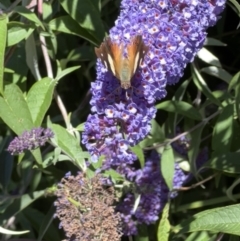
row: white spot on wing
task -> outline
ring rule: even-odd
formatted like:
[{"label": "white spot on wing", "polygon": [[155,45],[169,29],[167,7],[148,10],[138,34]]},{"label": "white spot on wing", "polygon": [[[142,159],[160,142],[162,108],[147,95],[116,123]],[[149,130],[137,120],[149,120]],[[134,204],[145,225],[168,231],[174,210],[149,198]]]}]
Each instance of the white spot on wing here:
[{"label": "white spot on wing", "polygon": [[135,58],[134,69],[133,73],[135,73],[136,70],[138,66],[139,58],[139,53],[138,51]]},{"label": "white spot on wing", "polygon": [[104,64],[107,69],[108,69],[107,63],[108,62],[104,61]]},{"label": "white spot on wing", "polygon": [[116,73],[114,65],[113,60],[109,54],[108,55],[108,62],[110,66],[111,70],[114,75],[116,75]]}]

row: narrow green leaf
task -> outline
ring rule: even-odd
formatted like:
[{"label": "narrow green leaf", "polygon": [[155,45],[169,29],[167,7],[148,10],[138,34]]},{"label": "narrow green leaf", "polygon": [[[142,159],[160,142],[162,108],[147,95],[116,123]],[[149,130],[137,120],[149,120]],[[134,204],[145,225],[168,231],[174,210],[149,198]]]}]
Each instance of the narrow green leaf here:
[{"label": "narrow green leaf", "polygon": [[70,67],[65,69],[59,73],[56,77],[56,81],[57,79],[58,81],[66,75],[80,68],[80,66],[73,66],[75,67]]},{"label": "narrow green leaf", "polygon": [[83,45],[70,51],[65,60],[67,63],[73,61],[78,61],[76,62],[83,61],[94,61],[96,60],[96,56],[94,50],[92,46]]},{"label": "narrow green leaf", "polygon": [[26,8],[22,6],[17,6],[14,8],[15,9],[13,10],[22,16],[33,22],[37,24],[37,26],[41,26],[42,29],[45,29],[44,26],[35,13]]},{"label": "narrow green leaf", "polygon": [[169,112],[177,113],[192,119],[196,120],[200,120],[202,119],[200,114],[199,113],[193,106],[186,102],[182,101],[178,101],[168,100],[170,101],[165,101],[161,103],[156,105],[157,110],[158,109],[162,109]]},{"label": "narrow green leaf", "polygon": [[139,160],[141,168],[143,168],[145,163],[145,160],[142,148],[138,145],[129,148],[135,153]]},{"label": "narrow green leaf", "polygon": [[24,39],[26,39],[29,35],[30,33],[34,31],[34,26],[29,24],[29,25],[19,22],[9,22],[8,25],[8,29],[7,46],[9,47],[18,43]]},{"label": "narrow green leaf", "polygon": [[98,45],[99,41],[93,36],[85,29],[78,25],[76,21],[75,21],[69,16],[65,16],[57,18],[56,18],[52,20],[49,22],[49,26],[51,29],[56,31],[65,33],[79,36],[85,39],[91,43],[95,45]]},{"label": "narrow green leaf", "polygon": [[95,37],[100,43],[104,37],[105,33],[105,30],[103,24],[98,7],[95,0],[84,0],[86,1],[73,0],[70,2],[67,0],[60,0],[60,2],[62,6],[65,10],[80,26],[88,31],[88,33]]},{"label": "narrow green leaf", "polygon": [[226,194],[229,198],[230,199],[234,201],[234,202],[238,202],[237,201],[234,197],[233,191],[235,187],[239,185],[240,183],[240,178],[237,178],[231,185],[228,189],[227,188]]},{"label": "narrow green leaf", "polygon": [[162,213],[162,217],[159,223],[157,233],[158,241],[168,241],[169,239],[170,230],[171,226],[168,218],[169,216],[169,203],[167,203],[164,208]]},{"label": "narrow green leaf", "polygon": [[228,88],[229,93],[230,91],[235,89],[238,84],[239,86],[240,80],[240,72],[237,72],[233,77],[230,82]]},{"label": "narrow green leaf", "polygon": [[138,235],[136,236],[134,236],[134,240],[139,241],[150,241],[148,235],[149,237],[148,233],[148,229],[147,225],[143,224],[139,224],[138,227]]},{"label": "narrow green leaf", "polygon": [[232,78],[232,75],[228,73],[225,69],[214,66],[210,66],[208,67],[203,68],[202,67],[201,72],[206,73],[212,76],[214,76],[224,81],[228,84],[229,84]]},{"label": "narrow green leaf", "polygon": [[[39,219],[41,220],[41,224],[38,235],[38,239],[36,240],[40,241],[43,240],[43,237],[48,234],[50,240],[58,240],[60,239],[59,235],[59,231],[56,227],[52,225],[54,215],[56,211],[55,208],[56,207],[52,205],[43,219]],[[56,238],[57,237],[59,238]]]},{"label": "narrow green leaf", "polygon": [[4,65],[5,67],[4,61],[5,51],[7,36],[7,22],[8,20],[7,15],[4,14],[0,16],[0,94],[3,94],[3,87],[4,69]]},{"label": "narrow green leaf", "polygon": [[63,152],[69,156],[75,163],[75,164],[83,170],[85,171],[86,170],[86,166],[84,158],[85,158],[85,154],[82,150],[80,146],[80,144],[74,136],[69,133],[66,129],[61,126],[56,124],[53,124],[49,127],[53,130],[55,137],[54,135],[54,139],[59,147],[61,148]]},{"label": "narrow green leaf", "polygon": [[200,231],[204,230],[218,233],[219,232],[237,235],[240,235],[240,204],[235,204],[237,205],[226,206],[219,208],[212,209],[205,211],[199,213],[188,219],[178,226],[179,227],[181,228],[180,233],[183,233]]},{"label": "narrow green leaf", "polygon": [[236,173],[240,173],[240,153],[238,152],[233,152],[235,153],[227,152],[229,153],[224,153],[220,154],[216,153],[216,156],[213,152],[213,157],[206,163],[205,163],[203,167],[211,168],[220,171],[227,173],[235,174]]},{"label": "narrow green leaf", "polygon": [[208,98],[215,104],[218,106],[221,106],[221,102],[213,95],[211,90],[208,87],[206,83],[197,69],[193,63],[192,66],[192,70],[193,80],[197,88]]},{"label": "narrow green leaf", "polygon": [[238,118],[239,121],[240,119],[240,82],[238,77],[237,81],[238,80],[235,85],[235,105]]},{"label": "narrow green leaf", "polygon": [[[59,232],[56,226],[55,228],[51,223],[53,221],[53,217],[49,220],[50,219],[46,220],[45,218],[45,214],[44,213],[39,211],[38,209],[32,208],[32,206],[30,206],[26,208],[22,213],[27,219],[30,223],[31,227],[35,228],[34,229],[39,231],[41,227],[42,226],[40,226],[43,221],[45,221],[45,225],[49,224],[51,227],[50,226],[48,230],[47,229],[44,237],[44,240],[61,240],[59,236]],[[35,240],[37,240],[36,238]],[[51,229],[53,230],[50,230]]]},{"label": "narrow green leaf", "polygon": [[197,54],[198,58],[199,58],[203,61],[211,65],[213,65],[221,68],[222,67],[220,62],[218,58],[210,52],[210,51],[203,47]]},{"label": "narrow green leaf", "polygon": [[37,46],[36,42],[34,38],[34,34],[31,34],[26,40],[25,44],[26,60],[27,65],[33,75],[36,81],[41,79],[41,75],[39,69],[38,59],[37,52]]},{"label": "narrow green leaf", "polygon": [[10,204],[4,213],[0,215],[0,220],[1,224],[4,220],[8,220],[10,217],[15,216],[20,212],[30,205],[31,203],[35,201],[39,198],[44,195],[45,191],[43,190],[39,191],[36,191],[30,194],[25,194],[20,197],[21,198],[16,198],[11,205]]},{"label": "narrow green leaf", "polygon": [[[109,178],[110,176],[111,180],[115,181],[115,183],[118,182],[124,182],[126,179],[121,175],[119,173],[112,169],[104,171],[103,176],[107,177]],[[94,170],[95,170],[99,169],[102,165],[102,161],[97,161],[99,162],[99,165],[97,165],[98,163],[94,163]]]},{"label": "narrow green leaf", "polygon": [[75,128],[75,129],[81,132],[85,130],[84,129],[85,122],[80,124]]},{"label": "narrow green leaf", "polygon": [[9,152],[5,151],[7,148],[10,142],[10,138],[11,137],[7,136],[1,140],[0,147],[0,185],[2,190],[3,188],[3,192],[8,190],[8,186],[11,180],[11,177],[13,169],[14,158]]},{"label": "narrow green leaf", "polygon": [[47,111],[52,101],[54,88],[57,82],[50,79],[50,78],[47,77],[40,80],[33,85],[29,91],[27,95],[27,102],[32,118],[33,121],[36,126],[40,126]]},{"label": "narrow green leaf", "polygon": [[191,171],[194,173],[196,173],[196,159],[199,153],[199,150],[201,142],[202,132],[205,126],[205,125],[206,124],[200,126],[200,127],[189,133],[190,139],[190,147],[188,153],[188,157],[190,165]]},{"label": "narrow green leaf", "polygon": [[160,165],[160,170],[167,185],[170,191],[173,189],[173,184],[174,168],[174,164],[175,164],[173,151],[171,146],[169,145],[167,146],[166,146],[162,154],[161,161],[160,160],[161,167]]},{"label": "narrow green leaf", "polygon": [[0,233],[11,235],[19,235],[24,234],[30,232],[28,230],[24,231],[14,231],[7,229],[3,229],[5,228],[0,227]]},{"label": "narrow green leaf", "polygon": [[207,39],[205,41],[204,45],[207,46],[226,46],[228,45],[224,43],[217,39],[211,38],[212,37],[207,37]]},{"label": "narrow green leaf", "polygon": [[212,146],[212,148],[215,152],[220,153],[225,153],[229,151],[231,146],[231,142],[233,133],[232,134],[233,128],[233,106],[234,105],[230,104],[224,107],[222,112],[219,116],[213,131]]},{"label": "narrow green leaf", "polygon": [[181,101],[182,100],[185,93],[190,82],[190,79],[188,79],[184,81],[177,90],[174,95],[173,100]]},{"label": "narrow green leaf", "polygon": [[19,135],[22,134],[25,130],[29,130],[33,128],[34,127],[30,111],[29,110],[28,106],[23,96],[23,94],[18,86],[14,84],[10,84],[5,87],[4,96],[4,98],[0,97],[0,116],[3,120],[15,133]]},{"label": "narrow green leaf", "polygon": [[150,135],[149,135],[143,140],[138,144],[141,148],[154,145],[156,143],[163,142],[165,140],[165,136],[161,126],[158,124],[156,120],[152,119],[151,124],[151,128]]},{"label": "narrow green leaf", "polygon": [[[235,11],[239,14],[237,15],[240,16],[240,3],[239,5],[238,1],[234,0],[229,0],[229,2],[230,2],[234,5],[235,9],[233,10],[237,9],[237,11]],[[231,5],[230,4],[230,6],[231,6]]]},{"label": "narrow green leaf", "polygon": [[208,233],[210,232],[204,231],[200,231],[202,232],[195,232],[191,233],[185,241],[216,241],[216,233],[215,235]]}]

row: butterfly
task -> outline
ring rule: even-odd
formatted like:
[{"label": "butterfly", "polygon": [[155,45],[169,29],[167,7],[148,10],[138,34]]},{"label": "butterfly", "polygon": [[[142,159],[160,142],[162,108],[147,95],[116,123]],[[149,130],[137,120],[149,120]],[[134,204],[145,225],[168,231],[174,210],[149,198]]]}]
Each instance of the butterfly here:
[{"label": "butterfly", "polygon": [[112,73],[120,82],[122,89],[129,89],[131,86],[131,80],[136,71],[143,60],[149,48],[144,43],[141,35],[137,35],[131,39],[130,43],[126,46],[127,50],[127,57],[124,56],[124,44],[118,44],[113,42],[110,37],[107,37],[100,46],[99,48],[95,48],[95,52],[98,58],[100,58],[103,64],[107,69],[107,70],[112,72]]}]

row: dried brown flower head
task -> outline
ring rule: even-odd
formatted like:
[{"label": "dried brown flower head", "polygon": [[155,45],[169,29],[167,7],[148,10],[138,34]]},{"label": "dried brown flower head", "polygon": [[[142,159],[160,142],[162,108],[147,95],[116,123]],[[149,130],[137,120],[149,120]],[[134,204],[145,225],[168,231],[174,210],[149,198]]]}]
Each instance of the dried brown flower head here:
[{"label": "dried brown flower head", "polygon": [[56,209],[56,215],[61,221],[60,226],[64,229],[67,239],[73,241],[119,241],[121,237],[120,226],[120,214],[115,213],[113,204],[115,199],[114,196],[114,189],[111,187],[107,187],[103,185],[102,177],[99,174],[89,180],[83,173],[80,173],[76,176],[68,175],[64,178],[61,181],[56,192],[58,198],[55,203]]}]

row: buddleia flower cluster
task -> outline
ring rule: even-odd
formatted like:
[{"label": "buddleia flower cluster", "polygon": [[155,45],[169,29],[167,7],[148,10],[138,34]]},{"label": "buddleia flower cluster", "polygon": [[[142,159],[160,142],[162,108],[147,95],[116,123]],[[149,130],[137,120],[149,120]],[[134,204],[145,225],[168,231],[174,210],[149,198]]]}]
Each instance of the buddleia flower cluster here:
[{"label": "buddleia flower cluster", "polygon": [[59,218],[61,222],[59,227],[64,229],[67,240],[95,241],[99,240],[104,241],[119,241],[121,238],[121,231],[120,218],[119,214],[115,212],[114,207],[115,198],[114,196],[114,188],[105,185],[105,180],[99,175],[97,175],[92,178],[87,178],[84,174],[79,172],[75,177],[68,172],[58,185],[56,192],[57,199],[55,202],[56,210],[55,217]]},{"label": "buddleia flower cluster", "polygon": [[135,35],[141,35],[149,50],[144,59],[144,60],[131,81],[132,87],[126,90],[121,89],[119,81],[111,72],[107,71],[99,59],[97,63],[97,80],[92,84],[91,91],[93,96],[91,100],[92,110],[93,114],[88,117],[83,135],[83,141],[95,161],[101,155],[105,155],[106,159],[105,164],[106,168],[110,166],[116,169],[120,165],[126,165],[126,161],[131,164],[136,160],[136,156],[129,150],[128,146],[133,146],[146,137],[151,128],[150,121],[155,117],[156,111],[154,105],[155,101],[166,97],[166,85],[177,83],[181,76],[186,65],[193,60],[198,51],[201,49],[206,38],[206,29],[216,23],[219,14],[223,11],[225,4],[225,0],[177,0],[123,0],[121,3],[121,12],[113,27],[110,31],[110,36],[113,41],[119,44],[127,45]]},{"label": "buddleia flower cluster", "polygon": [[16,154],[14,155],[20,154],[27,150],[33,150],[44,145],[48,140],[54,136],[53,132],[49,128],[45,128],[39,127],[38,128],[34,128],[29,131],[24,131],[22,135],[19,136],[14,138],[10,143],[7,150],[13,155]]},{"label": "buddleia flower cluster", "polygon": [[[155,101],[162,99],[166,96],[166,86],[177,83],[183,74],[184,69],[188,63],[192,61],[197,53],[202,47],[206,38],[206,32],[207,28],[214,25],[218,19],[225,6],[226,0],[122,0],[121,5],[121,11],[119,16],[110,32],[110,37],[113,42],[125,45],[129,44],[134,36],[141,35],[145,44],[150,49],[130,82],[132,87],[126,90],[120,88],[120,83],[112,73],[106,70],[106,69],[99,59],[97,65],[97,76],[96,81],[92,83],[91,90],[92,94],[91,105],[92,114],[89,115],[86,122],[82,140],[92,157],[92,161],[97,161],[100,156],[104,155],[103,169],[113,168],[131,181],[136,182],[136,176],[138,172],[143,172],[143,170],[136,170],[134,165],[137,161],[136,155],[128,148],[137,144],[146,137],[151,129],[151,120],[156,116],[156,110],[154,106]],[[157,211],[149,211],[154,218],[144,219],[138,218],[145,223],[150,223],[155,220],[161,209],[161,197],[164,199],[161,194],[154,202],[158,208]],[[128,208],[129,219],[129,226],[133,217]],[[131,203],[133,198],[127,197],[126,203]],[[135,233],[135,231],[126,231],[125,234]],[[135,218],[139,216],[136,212]],[[146,165],[153,165],[153,162]]]}]

